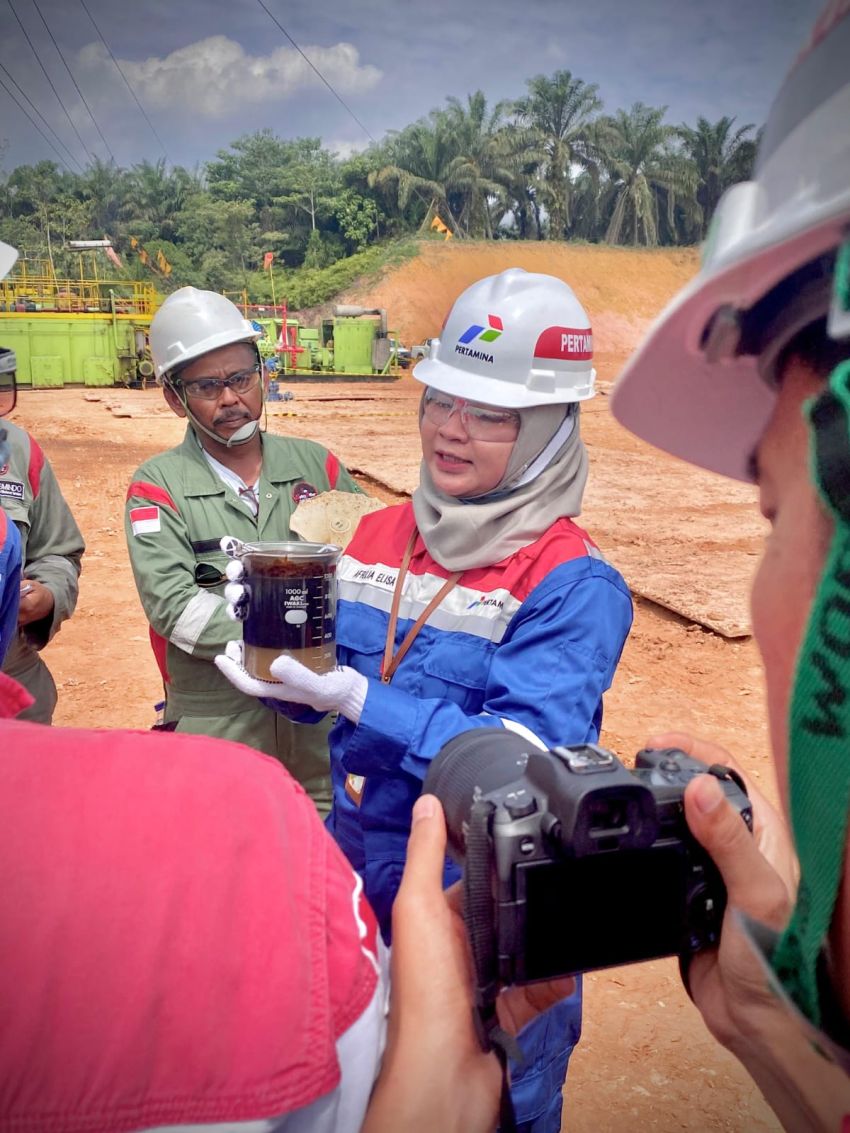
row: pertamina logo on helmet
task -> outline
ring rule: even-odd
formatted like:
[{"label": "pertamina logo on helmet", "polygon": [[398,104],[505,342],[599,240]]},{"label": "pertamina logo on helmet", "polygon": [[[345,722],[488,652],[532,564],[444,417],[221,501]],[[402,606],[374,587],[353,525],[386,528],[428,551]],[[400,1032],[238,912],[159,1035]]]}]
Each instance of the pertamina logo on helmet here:
[{"label": "pertamina logo on helmet", "polygon": [[456,353],[493,364],[493,355],[488,352],[470,347],[469,344],[477,340],[488,343],[495,342],[503,332],[503,324],[501,319],[498,315],[488,314],[488,327],[473,323],[460,337],[455,347]]},{"label": "pertamina logo on helmet", "polygon": [[561,360],[576,362],[593,360],[593,340],[591,328],[574,328],[559,326],[552,326],[547,328],[539,335],[534,352],[534,359]]}]

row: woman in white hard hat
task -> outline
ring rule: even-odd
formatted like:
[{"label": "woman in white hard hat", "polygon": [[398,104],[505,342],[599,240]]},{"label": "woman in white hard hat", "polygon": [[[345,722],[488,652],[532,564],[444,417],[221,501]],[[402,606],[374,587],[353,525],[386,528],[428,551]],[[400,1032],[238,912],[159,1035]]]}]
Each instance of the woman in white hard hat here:
[{"label": "woman in white hard hat", "polygon": [[[475,283],[457,298],[441,335],[413,375],[426,386],[419,411],[423,459],[420,484],[410,502],[364,517],[339,566],[338,656],[340,669],[319,677],[285,656],[272,665],[280,684],[255,681],[242,670],[239,644],[216,662],[241,690],[283,702],[281,710],[312,721],[316,713],[339,712],[330,738],[334,801],[329,827],[363,879],[385,935],[403,867],[413,808],[430,762],[447,741],[468,728],[502,726],[541,746],[597,740],[602,714],[602,694],[609,687],[632,621],[631,597],[621,577],[572,518],[580,513],[588,460],[579,432],[579,404],[594,394],[591,324],[572,290],[560,279],[513,269]],[[580,1029],[580,1000],[577,995],[538,1020],[523,1038],[525,1064],[513,1077],[513,1095],[520,1127],[540,1133],[557,1133],[561,1123],[561,1091],[567,1060]],[[454,867],[446,868],[446,883],[458,877]],[[237,583],[229,596],[238,603],[241,593]]]}]

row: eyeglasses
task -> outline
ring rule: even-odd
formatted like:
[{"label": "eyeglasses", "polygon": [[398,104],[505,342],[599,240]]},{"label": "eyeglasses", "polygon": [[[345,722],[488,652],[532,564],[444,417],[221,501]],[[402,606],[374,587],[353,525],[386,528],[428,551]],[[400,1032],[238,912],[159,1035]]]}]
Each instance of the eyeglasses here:
[{"label": "eyeglasses", "polygon": [[258,385],[260,376],[260,363],[255,363],[251,368],[235,373],[224,379],[214,378],[201,378],[178,382],[187,397],[208,400],[217,400],[226,388],[231,389],[234,393],[239,395],[249,392]]},{"label": "eyeglasses", "polygon": [[516,440],[519,432],[520,422],[519,413],[513,410],[503,409],[471,403],[461,398],[454,397],[428,387],[425,392],[423,410],[424,416],[435,425],[441,426],[445,424],[456,410],[469,437],[477,440],[510,442]]}]

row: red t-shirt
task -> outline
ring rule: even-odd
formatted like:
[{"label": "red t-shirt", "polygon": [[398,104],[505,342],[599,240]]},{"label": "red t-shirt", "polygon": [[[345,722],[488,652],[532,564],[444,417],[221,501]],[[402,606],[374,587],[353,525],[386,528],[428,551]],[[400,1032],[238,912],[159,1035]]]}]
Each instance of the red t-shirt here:
[{"label": "red t-shirt", "polygon": [[[312,803],[279,763],[243,746],[198,736],[61,729],[0,719],[0,1132],[110,1133],[163,1125],[237,1122],[290,1113],[334,1090],[341,1078],[335,1043],[372,1003],[379,981],[375,922],[349,866],[324,829]],[[17,685],[0,675],[0,715],[21,709]]]}]

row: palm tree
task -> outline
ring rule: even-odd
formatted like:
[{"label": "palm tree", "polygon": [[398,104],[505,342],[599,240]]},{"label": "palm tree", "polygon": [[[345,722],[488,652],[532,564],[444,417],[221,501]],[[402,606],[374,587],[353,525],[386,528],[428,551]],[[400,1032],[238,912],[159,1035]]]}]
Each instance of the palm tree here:
[{"label": "palm tree", "polygon": [[65,184],[73,175],[64,175],[54,161],[45,160],[36,164],[16,167],[3,181],[3,212],[10,217],[37,216],[44,207],[56,201],[62,194]]},{"label": "palm tree", "polygon": [[655,245],[659,242],[660,204],[666,204],[666,217],[671,237],[675,237],[676,206],[693,197],[696,180],[692,165],[672,150],[670,143],[675,133],[674,127],[662,123],[667,108],[653,108],[637,102],[628,112],[620,110],[599,124],[599,147],[604,150],[603,160],[606,176],[602,197],[602,214],[608,217],[604,240],[611,244],[625,243]]},{"label": "palm tree", "polygon": [[132,227],[134,222],[142,221],[153,227],[156,236],[162,239],[173,240],[177,224],[177,216],[186,206],[188,199],[196,189],[191,175],[182,166],[167,171],[165,159],[159,159],[155,164],[145,160],[133,166],[127,175],[124,214]]},{"label": "palm tree", "polygon": [[443,112],[431,111],[430,120],[422,119],[393,136],[388,145],[389,161],[370,173],[368,178],[370,187],[394,188],[397,205],[401,212],[405,212],[414,198],[427,206],[420,228],[427,228],[434,216],[439,215],[449,226],[456,235],[462,234],[462,229],[450,205],[449,194],[452,184],[451,164],[457,155],[457,148]]},{"label": "palm tree", "polygon": [[484,93],[480,90],[467,97],[466,107],[455,97],[447,98],[448,106],[443,119],[445,127],[453,136],[458,152],[448,166],[448,188],[460,196],[460,207],[457,215],[459,227],[468,235],[492,238],[494,225],[491,204],[504,206],[507,199],[507,188],[513,176],[502,125],[507,103],[499,103],[489,111]]},{"label": "palm tree", "polygon": [[736,119],[725,116],[713,124],[700,115],[695,128],[682,124],[675,130],[684,152],[693,164],[697,179],[696,201],[698,206],[697,222],[699,239],[703,239],[718,202],[725,189],[737,181],[748,179],[751,174],[756,148],[756,139],[746,136],[755,129],[751,123],[732,131]]},{"label": "palm tree", "polygon": [[114,238],[119,235],[126,198],[126,171],[112,163],[96,158],[86,169],[83,175],[77,179],[77,191],[82,200],[87,204],[90,215],[91,232],[99,235],[108,234]]},{"label": "palm tree", "polygon": [[553,238],[562,239],[572,222],[573,170],[577,168],[595,172],[597,167],[597,157],[592,126],[593,120],[602,107],[597,85],[573,77],[570,71],[558,71],[550,78],[540,74],[527,81],[528,95],[513,103],[519,124],[514,136],[517,153],[524,153],[526,161],[532,157],[538,169],[538,197],[548,213],[550,234]]}]

